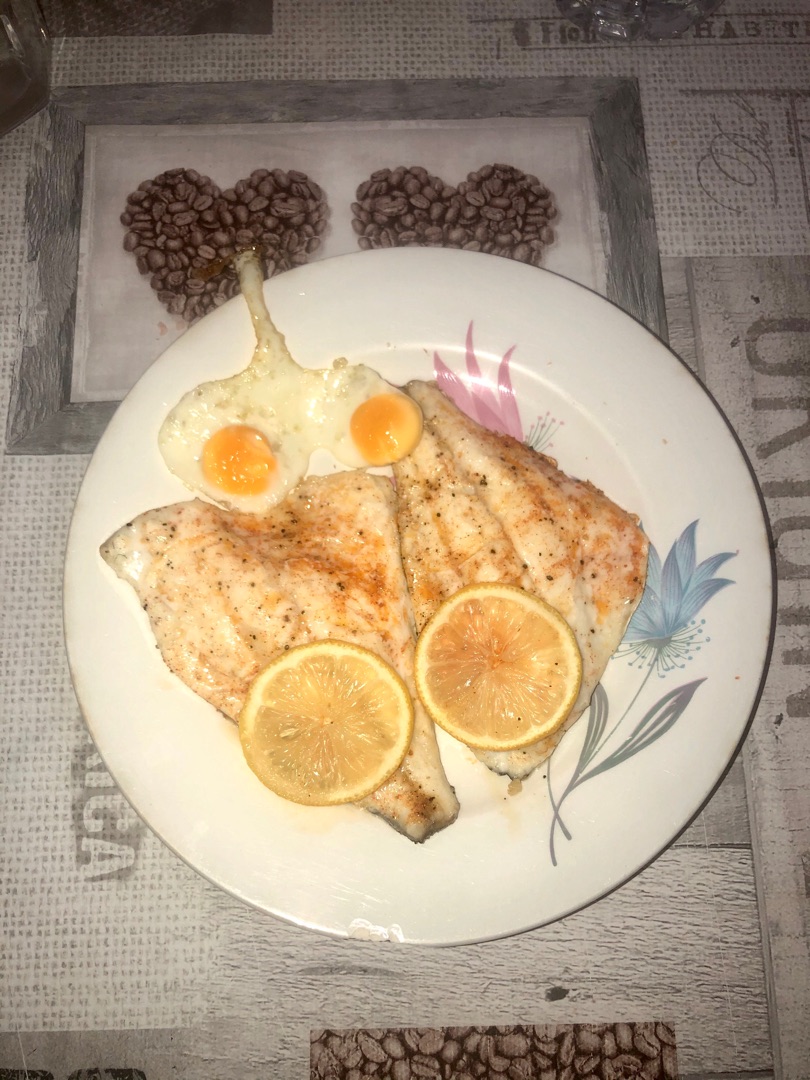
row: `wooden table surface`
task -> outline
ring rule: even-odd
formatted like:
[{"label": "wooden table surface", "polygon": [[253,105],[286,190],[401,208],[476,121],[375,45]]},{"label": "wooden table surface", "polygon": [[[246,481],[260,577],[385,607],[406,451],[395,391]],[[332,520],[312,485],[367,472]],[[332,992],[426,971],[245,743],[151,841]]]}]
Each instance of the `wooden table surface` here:
[{"label": "wooden table surface", "polygon": [[[736,429],[755,467],[771,520],[780,581],[775,646],[765,690],[744,748],[704,811],[658,860],[611,896],[555,924],[502,941],[443,950],[366,945],[317,937],[248,909],[189,870],[120,803],[128,854],[101,869],[83,857],[82,801],[89,789],[114,790],[83,729],[63,654],[60,583],[66,529],[87,458],[83,455],[5,455],[2,464],[0,673],[2,677],[0,879],[0,1077],[141,1075],[145,1077],[306,1077],[311,1029],[666,1021],[675,1030],[680,1076],[704,1080],[810,1077],[810,697],[808,691],[810,600],[810,404],[810,200],[806,158],[810,150],[810,22],[802,2],[733,0],[679,41],[618,46],[589,41],[559,16],[550,0],[441,0],[429,6],[417,2],[278,0],[273,4],[166,5],[139,29],[125,4],[73,6],[51,0],[46,9],[57,34],[53,69],[56,86],[262,80],[445,79],[623,76],[639,80],[671,346],[705,382]],[[21,316],[26,301],[25,190],[33,148],[30,122],[0,141],[0,282],[0,358],[3,402],[22,349]]]}]

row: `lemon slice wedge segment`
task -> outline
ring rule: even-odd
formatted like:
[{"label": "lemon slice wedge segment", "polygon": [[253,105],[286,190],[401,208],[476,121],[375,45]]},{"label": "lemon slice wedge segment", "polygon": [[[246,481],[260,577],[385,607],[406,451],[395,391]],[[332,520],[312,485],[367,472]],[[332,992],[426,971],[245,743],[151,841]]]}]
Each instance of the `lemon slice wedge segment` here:
[{"label": "lemon slice wedge segment", "polygon": [[466,586],[443,603],[428,622],[417,641],[415,667],[417,692],[434,722],[458,740],[476,749],[493,751],[520,749],[554,733],[567,719],[578,696],[582,675],[581,655],[572,630],[559,612],[541,599],[517,587],[495,583]]},{"label": "lemon slice wedge segment", "polygon": [[413,704],[404,682],[392,667],[372,651],[338,640],[312,642],[289,650],[266,666],[252,683],[239,718],[240,739],[247,764],[264,784],[281,797],[301,804],[325,806],[358,801],[378,788],[399,768],[410,745],[413,731]]}]

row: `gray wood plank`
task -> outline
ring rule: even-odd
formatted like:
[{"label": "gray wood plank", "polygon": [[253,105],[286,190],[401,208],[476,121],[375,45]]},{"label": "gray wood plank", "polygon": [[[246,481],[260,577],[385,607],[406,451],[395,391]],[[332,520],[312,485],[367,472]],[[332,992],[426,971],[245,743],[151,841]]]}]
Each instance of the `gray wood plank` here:
[{"label": "gray wood plank", "polygon": [[607,296],[666,341],[667,327],[653,206],[649,186],[640,97],[635,83],[626,80],[610,97],[606,96],[599,102],[591,116],[591,135],[600,204],[606,231],[605,249],[608,253],[607,270]]},{"label": "gray wood plank", "polygon": [[[751,838],[742,757],[738,757],[704,809],[675,842],[676,846],[730,846],[751,847]],[[661,259],[662,280],[670,347],[696,375],[701,376],[695,333],[693,307],[693,284],[690,262],[685,258],[669,258]]]},{"label": "gray wood plank", "polygon": [[69,110],[84,125],[123,122],[140,124],[297,122],[317,118],[323,121],[337,120],[465,118],[520,115],[590,116],[603,100],[610,100],[621,84],[633,81],[604,77],[549,77],[514,79],[467,79],[294,81],[123,85],[55,88],[54,103]]},{"label": "gray wood plank", "polygon": [[750,849],[752,841],[746,797],[746,785],[742,758],[738,757],[704,809],[676,841],[676,846],[703,847],[730,846]]},{"label": "gray wood plank", "polygon": [[25,293],[27,304],[21,362],[11,385],[7,435],[8,447],[24,444],[29,435],[58,415],[69,394],[75,312],[83,156],[83,125],[67,111],[49,106],[36,117],[26,201],[27,244]]},{"label": "gray wood plank", "polygon": [[807,423],[807,349],[810,342],[810,258],[768,258],[702,259],[692,260],[698,348],[708,384],[735,427],[755,467],[770,513],[779,583],[779,601],[774,652],[760,705],[745,746],[744,759],[766,956],[777,1075],[794,1080],[810,1076],[810,955],[807,936],[810,923],[810,788],[806,767],[810,757],[810,656],[805,629],[810,621],[810,564],[807,541],[810,518],[810,429]]},{"label": "gray wood plank", "polygon": [[671,348],[689,367],[697,376],[701,375],[698,365],[693,318],[691,280],[687,258],[669,257],[661,259],[662,278],[668,328],[668,342]]}]

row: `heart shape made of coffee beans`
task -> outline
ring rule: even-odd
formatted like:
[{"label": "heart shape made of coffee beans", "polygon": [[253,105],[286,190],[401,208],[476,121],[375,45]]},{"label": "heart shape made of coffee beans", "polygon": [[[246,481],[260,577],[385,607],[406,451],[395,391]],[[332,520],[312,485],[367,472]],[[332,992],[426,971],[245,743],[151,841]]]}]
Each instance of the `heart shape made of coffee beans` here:
[{"label": "heart shape made of coffee beans", "polygon": [[209,278],[197,273],[231,257],[238,249],[255,246],[260,250],[266,277],[305,263],[319,247],[328,223],[328,205],[321,187],[302,172],[258,169],[225,191],[194,169],[174,168],[142,183],[128,197],[121,221],[126,230],[122,246],[135,257],[138,271],[146,277],[169,312],[192,323],[236,294],[240,288],[236,273],[230,263],[220,267]]},{"label": "heart shape made of coffee beans", "polygon": [[352,208],[354,229],[361,249],[403,246],[440,246],[487,252],[537,266],[541,263],[545,248],[555,240],[551,223],[558,215],[552,194],[538,178],[510,165],[490,164],[468,174],[467,180],[453,187],[420,166],[379,169],[358,187]]}]

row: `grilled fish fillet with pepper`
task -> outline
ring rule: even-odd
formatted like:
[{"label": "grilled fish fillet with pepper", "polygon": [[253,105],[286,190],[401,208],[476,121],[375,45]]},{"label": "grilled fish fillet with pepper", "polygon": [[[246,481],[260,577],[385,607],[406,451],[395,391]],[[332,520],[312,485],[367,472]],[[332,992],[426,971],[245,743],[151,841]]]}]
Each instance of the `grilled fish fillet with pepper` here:
[{"label": "grilled fish fillet with pepper", "polygon": [[476,754],[491,770],[521,779],[548,758],[566,730],[583,714],[610,658],[618,646],[644,588],[648,543],[634,516],[624,511],[593,485],[567,476],[552,460],[510,437],[487,431],[460,411],[434,384],[416,381],[405,388],[423,409],[425,425],[422,440],[411,454],[394,466],[399,502],[398,518],[402,555],[419,631],[445,598],[467,584],[495,581],[516,585],[544,599],[559,611],[571,626],[582,654],[583,674],[580,693],[563,728],[548,738],[520,750]]},{"label": "grilled fish fillet with pepper", "polygon": [[164,662],[184,683],[231,719],[237,720],[250,683],[260,669],[287,647],[332,637],[371,649],[393,666],[407,684],[415,703],[415,725],[411,746],[398,772],[360,804],[418,843],[454,821],[459,805],[442,767],[432,723],[419,703],[413,685],[414,630],[412,612],[400,558],[395,516],[396,497],[389,481],[362,473],[352,472],[307,479],[284,501],[264,516],[231,513],[196,499],[144,513],[115,533],[101,548],[101,555],[120,577],[132,585],[149,617]]}]

